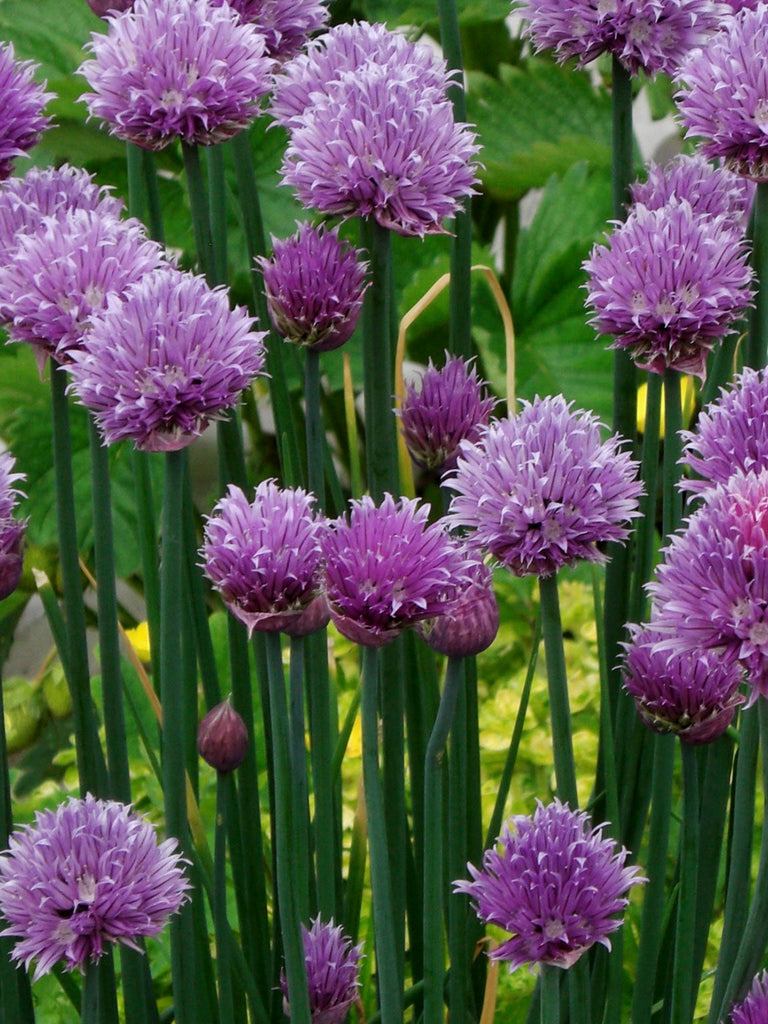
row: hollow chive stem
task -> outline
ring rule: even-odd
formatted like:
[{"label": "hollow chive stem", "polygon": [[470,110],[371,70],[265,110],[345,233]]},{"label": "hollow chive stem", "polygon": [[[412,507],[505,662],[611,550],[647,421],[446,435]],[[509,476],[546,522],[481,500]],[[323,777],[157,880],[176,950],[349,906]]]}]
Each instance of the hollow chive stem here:
[{"label": "hollow chive stem", "polygon": [[230,963],[231,951],[231,939],[227,913],[227,837],[229,806],[233,781],[231,773],[217,772],[215,836],[214,845],[214,890],[213,894],[218,994],[219,1021],[225,1022],[234,1021],[234,1006]]},{"label": "hollow chive stem", "polygon": [[402,1024],[403,1012],[403,997],[397,970],[398,959],[395,947],[395,931],[392,915],[391,882],[388,858],[384,805],[379,767],[378,720],[378,688],[379,658],[377,649],[366,646],[363,650],[361,712],[363,759],[363,775],[368,826],[377,972],[382,1024]]},{"label": "hollow chive stem", "polygon": [[444,800],[443,795],[444,753],[460,689],[464,683],[464,661],[460,658],[449,658],[443,691],[427,748],[425,760],[424,791],[425,826],[424,831],[423,925],[424,929],[424,1024],[442,1024],[444,1017],[443,999],[444,961],[442,936],[443,932],[443,866]]},{"label": "hollow chive stem", "polygon": [[542,963],[540,975],[540,1024],[559,1024],[560,1018],[560,969],[553,965]]},{"label": "hollow chive stem", "polygon": [[293,807],[291,844],[296,876],[296,886],[295,897],[300,920],[309,919],[310,867],[308,792],[304,704],[305,654],[306,637],[290,637],[289,701],[289,722],[291,771],[290,775]]},{"label": "hollow chive stem", "polygon": [[663,510],[662,517],[664,538],[668,538],[678,527],[682,519],[683,506],[681,493],[677,485],[681,474],[679,460],[681,453],[681,445],[680,432],[682,428],[681,389],[680,375],[677,371],[667,369],[664,376],[664,399],[665,411],[663,477]]},{"label": "hollow chive stem", "polygon": [[689,1024],[693,1019],[694,1004],[693,989],[693,966],[698,866],[699,828],[699,785],[697,751],[695,747],[681,743],[683,778],[683,810],[680,843],[680,878],[675,939],[671,1019],[674,1024]]},{"label": "hollow chive stem", "polygon": [[768,182],[758,182],[754,204],[752,265],[757,278],[758,290],[754,307],[751,312],[748,337],[745,356],[746,365],[758,369],[765,366],[768,347]]},{"label": "hollow chive stem", "polygon": [[325,489],[323,437],[321,402],[320,354],[308,346],[305,355],[305,407],[307,470],[308,488],[315,495],[319,509],[323,509],[325,504]]},{"label": "hollow chive stem", "polygon": [[574,810],[578,805],[576,778],[572,739],[571,721],[558,591],[557,573],[539,578],[540,602],[553,739],[554,761],[558,797]]}]

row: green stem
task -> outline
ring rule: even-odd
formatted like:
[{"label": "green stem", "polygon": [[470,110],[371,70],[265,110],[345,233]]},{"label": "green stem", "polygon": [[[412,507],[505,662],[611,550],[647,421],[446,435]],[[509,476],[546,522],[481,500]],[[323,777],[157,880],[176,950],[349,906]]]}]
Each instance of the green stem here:
[{"label": "green stem", "polygon": [[553,739],[554,761],[558,797],[573,809],[577,809],[578,801],[571,729],[571,723],[557,581],[557,573],[539,578],[540,601]]},{"label": "green stem", "polygon": [[192,217],[192,223],[198,260],[202,272],[211,285],[216,284],[214,271],[215,261],[213,242],[207,200],[207,193],[201,165],[199,147],[195,144],[181,143]]},{"label": "green stem", "polygon": [[[399,638],[382,650],[379,656],[382,676],[388,683],[379,690],[382,725],[382,774],[386,831],[391,883],[391,912],[394,930],[397,975],[400,989],[404,988],[405,960],[405,920],[408,895],[407,870],[407,848],[408,844],[405,787],[405,747],[404,726],[405,674],[403,640]],[[412,680],[410,685],[418,685],[418,680]]]},{"label": "green stem", "polygon": [[322,510],[325,505],[325,485],[323,453],[323,431],[320,400],[321,394],[320,371],[320,353],[308,347],[305,354],[305,409],[308,489],[317,497],[318,508]]},{"label": "green stem", "polygon": [[224,1024],[234,1019],[234,1009],[230,961],[230,931],[227,916],[227,845],[228,811],[233,778],[231,774],[217,773],[217,795],[214,854],[214,891],[213,895],[218,991],[219,1020]]},{"label": "green stem", "polygon": [[291,781],[293,808],[292,851],[297,881],[295,895],[300,920],[306,920],[309,916],[310,869],[308,792],[304,707],[305,637],[290,637],[289,698]]},{"label": "green stem", "polygon": [[757,369],[766,365],[766,352],[768,344],[768,182],[758,182],[753,211],[753,244],[752,263],[757,279],[758,291],[750,318],[750,327],[745,356],[745,364]]},{"label": "green stem", "polygon": [[209,188],[209,213],[211,228],[212,258],[211,271],[212,279],[211,283],[226,284],[228,276],[227,269],[227,227],[226,186],[224,168],[224,149],[222,145],[205,146],[206,165]]},{"label": "green stem", "polygon": [[681,744],[683,775],[683,812],[680,847],[680,881],[679,885],[672,992],[672,1024],[689,1024],[693,1019],[694,1004],[693,987],[693,961],[698,874],[699,810],[699,789],[697,749],[688,744]]},{"label": "green stem", "polygon": [[280,909],[280,920],[292,1024],[310,1024],[311,1018],[300,916],[297,900],[297,877],[292,846],[294,834],[294,810],[291,789],[291,766],[288,705],[286,696],[280,633],[266,633],[265,638],[268,663],[268,678],[272,740],[275,796],[274,808],[276,849],[277,891]]},{"label": "green stem", "polygon": [[540,1024],[560,1024],[560,984],[561,978],[560,969],[550,964],[542,964],[540,975]]},{"label": "green stem", "polygon": [[680,433],[682,426],[680,374],[674,370],[666,370],[664,377],[665,417],[663,474],[663,512],[662,516],[664,537],[668,538],[678,527],[682,519],[682,494],[677,486],[681,473],[681,468],[678,462],[681,452]]},{"label": "green stem", "polygon": [[363,773],[368,824],[373,912],[375,922],[376,958],[379,997],[381,1006],[382,1024],[402,1024],[403,1014],[402,992],[397,969],[398,957],[395,945],[395,930],[392,914],[391,884],[388,855],[384,805],[379,767],[378,736],[378,678],[379,662],[377,649],[366,647],[363,652],[361,715],[363,755]]},{"label": "green stem", "polygon": [[444,1024],[443,997],[444,967],[443,937],[443,846],[444,812],[443,784],[445,748],[460,689],[464,684],[464,664],[461,658],[449,658],[443,692],[435,721],[427,748],[425,762],[425,805],[423,901],[424,953],[424,1024]]},{"label": "green stem", "polygon": [[[437,839],[442,845],[445,828],[442,787],[444,768],[439,777],[440,790],[435,799],[441,807],[432,806],[428,795],[430,770],[436,769],[431,762],[431,747],[446,698],[451,700],[448,675],[455,672],[460,675],[453,713],[450,738],[450,756],[448,764],[448,785],[447,856],[443,858],[441,845],[439,860],[434,863],[435,872],[440,868],[442,877],[433,879],[433,886],[439,883],[448,924],[448,945],[450,968],[448,976],[448,993],[451,1018],[455,1024],[464,1020],[469,1001],[472,949],[468,950],[470,915],[477,920],[467,902],[455,898],[446,882],[462,875],[469,860],[475,861],[477,851],[469,851],[469,751],[470,739],[467,726],[469,671],[468,660],[449,659],[443,693],[425,756],[424,851],[422,870],[425,880],[431,869],[430,844]],[[425,971],[430,959],[437,965],[437,955],[442,973],[442,942],[437,942],[437,936],[442,936],[441,918],[426,906],[426,885],[422,925]],[[435,754],[441,762],[444,753],[440,747]],[[433,1014],[437,1015],[437,992],[435,992]],[[441,830],[439,837],[431,834],[439,826]],[[442,976],[439,993],[442,1007]],[[448,879],[442,874],[446,866],[448,870]],[[479,796],[473,792],[472,800],[479,800]],[[432,933],[431,946],[428,937]]]},{"label": "green stem", "polygon": [[157,555],[157,534],[152,483],[148,453],[135,448],[132,453],[139,542],[141,556],[147,621],[150,643],[150,654],[153,678],[156,688],[159,684],[160,674],[159,658],[160,644],[160,584]]}]

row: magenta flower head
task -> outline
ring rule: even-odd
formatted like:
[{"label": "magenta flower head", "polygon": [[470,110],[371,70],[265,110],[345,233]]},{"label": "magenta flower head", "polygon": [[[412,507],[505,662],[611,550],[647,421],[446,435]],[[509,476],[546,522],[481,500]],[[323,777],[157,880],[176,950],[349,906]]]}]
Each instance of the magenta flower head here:
[{"label": "magenta flower head", "polygon": [[263,274],[270,317],[276,331],[287,341],[322,352],[340,347],[350,339],[357,325],[362,309],[363,296],[367,288],[366,279],[367,264],[360,260],[360,253],[347,242],[339,239],[336,229],[316,228],[306,222],[299,225],[297,233],[286,240],[272,238],[273,258],[258,257],[257,261]]},{"label": "magenta flower head", "polygon": [[429,508],[405,497],[397,500],[387,493],[378,507],[368,495],[352,503],[349,516],[332,521],[323,541],[326,589],[334,624],[344,636],[364,646],[381,647],[409,627],[440,615],[450,607],[460,589],[471,582],[472,560],[440,524],[427,524]]},{"label": "magenta flower head", "polygon": [[715,652],[694,650],[674,651],[662,645],[663,635],[647,627],[631,626],[631,642],[626,644],[623,671],[625,688],[634,698],[637,710],[644,723],[655,732],[676,734],[683,743],[696,744],[712,742],[724,732],[732,722],[736,709],[746,699],[738,692],[744,674],[738,663],[723,662]]},{"label": "magenta flower head", "polygon": [[745,368],[730,386],[722,389],[718,398],[707,406],[699,415],[695,430],[681,433],[684,443],[682,463],[698,477],[684,477],[682,483],[683,488],[694,493],[701,493],[714,484],[726,483],[734,472],[758,472],[768,467],[768,371]]},{"label": "magenta flower head", "polygon": [[75,349],[81,346],[95,315],[103,309],[109,295],[120,296],[129,286],[163,263],[163,252],[157,244],[146,237],[143,227],[136,219],[122,221],[101,215],[100,211],[80,209],[58,217],[47,218],[35,234],[20,237],[12,260],[0,270],[0,319],[8,323],[9,342],[28,342],[33,346],[41,375],[48,355],[62,363],[67,362]]},{"label": "magenta flower head", "polygon": [[706,156],[724,159],[731,169],[756,181],[768,180],[768,78],[764,57],[768,43],[768,5],[760,2],[754,10],[745,8],[728,20],[722,31],[715,35],[681,67],[676,80],[682,87],[675,97],[687,136],[701,139],[701,149]]},{"label": "magenta flower head", "polygon": [[[330,15],[325,0],[229,0],[229,4],[239,15],[243,22],[250,23],[264,36],[267,56],[282,62],[294,57],[304,46],[310,36],[325,27]],[[219,6],[227,0],[211,0],[213,6]]]},{"label": "magenta flower head", "polygon": [[495,846],[484,852],[482,869],[467,865],[473,880],[454,882],[454,891],[469,895],[479,918],[511,933],[511,937],[488,954],[493,960],[508,961],[510,973],[523,965],[548,964],[564,968],[571,966],[596,942],[610,949],[609,935],[621,927],[623,920],[617,916],[628,904],[627,892],[641,881],[638,866],[625,866],[627,850],[617,850],[615,841],[602,837],[602,827],[591,828],[586,812],[577,812],[557,800],[546,807],[539,802],[533,816],[513,816],[506,824]]},{"label": "magenta flower head", "polygon": [[11,837],[8,851],[0,857],[0,911],[9,925],[1,934],[19,939],[10,957],[28,967],[36,959],[35,979],[49,972],[60,960],[67,971],[98,961],[111,943],[118,942],[137,950],[139,938],[157,936],[186,900],[189,883],[183,874],[183,861],[172,838],[158,844],[154,825],[121,803],[96,799],[90,794],[83,799],[70,799],[55,810],[37,811],[35,824],[18,829]]},{"label": "magenta flower head", "polygon": [[396,410],[407,449],[416,463],[426,468],[438,470],[449,470],[455,467],[461,441],[476,442],[489,421],[496,401],[489,394],[486,382],[478,378],[473,361],[446,353],[445,365],[438,371],[431,359],[418,387],[414,384],[407,385],[401,408]]},{"label": "magenta flower head", "polygon": [[14,592],[21,578],[23,563],[23,544],[27,521],[16,519],[14,513],[18,500],[22,495],[16,484],[23,479],[23,475],[14,471],[15,461],[10,452],[0,452],[0,602]]},{"label": "magenta flower head", "polygon": [[109,294],[104,312],[95,320],[81,347],[71,352],[67,368],[72,378],[71,387],[81,402],[91,410],[107,444],[130,438],[140,450],[165,451],[186,447],[215,419],[236,403],[253,378],[264,371],[263,332],[252,332],[253,320],[242,307],[231,309],[225,288],[210,289],[203,278],[166,266],[150,273],[126,291],[124,298]]},{"label": "magenta flower head", "polygon": [[498,603],[494,591],[491,570],[474,554],[467,552],[472,562],[471,581],[457,592],[456,597],[441,615],[417,624],[416,630],[428,646],[439,653],[449,657],[466,657],[475,656],[490,647],[498,632],[500,619]]},{"label": "magenta flower head", "polygon": [[[319,916],[311,922],[310,930],[302,924],[302,931],[312,1024],[343,1024],[350,1007],[358,998],[360,960],[362,956],[362,944],[353,947],[351,939],[343,933],[342,926],[333,926],[333,920],[325,924]],[[290,1007],[286,977],[284,970],[281,974],[284,1014],[290,1018]]]},{"label": "magenta flower head", "polygon": [[528,31],[536,51],[552,48],[561,63],[572,57],[582,66],[606,52],[615,55],[634,76],[641,70],[650,76],[659,71],[671,74],[692,49],[699,46],[721,26],[719,5],[709,0],[583,0],[523,0],[515,9],[530,22]]},{"label": "magenta flower head", "polygon": [[301,489],[280,489],[273,479],[259,483],[251,503],[239,487],[231,485],[206,522],[201,553],[204,571],[232,613],[246,625],[249,631],[286,632],[292,636],[313,632],[327,624],[329,615],[322,589],[322,539],[326,529],[325,521],[314,514],[315,497]]},{"label": "magenta flower head", "polygon": [[729,1024],[763,1024],[768,1018],[768,971],[763,971],[754,978],[748,994],[742,1002],[733,1006],[729,1020]]},{"label": "magenta flower head", "polygon": [[657,579],[647,586],[654,599],[650,626],[664,636],[659,643],[673,651],[714,652],[724,663],[740,662],[753,689],[747,703],[753,704],[759,694],[768,695],[768,469],[757,473],[735,473],[728,481],[707,492],[707,502],[687,519],[683,529],[673,536],[663,553],[664,557],[657,569]]},{"label": "magenta flower head", "polygon": [[231,138],[245,128],[259,112],[259,100],[270,90],[273,62],[264,54],[264,38],[252,25],[243,23],[227,3],[217,7],[205,0],[136,0],[131,9],[108,19],[107,34],[94,33],[87,47],[93,56],[77,69],[93,90],[82,95],[91,116],[105,121],[111,134],[150,150],[160,150],[178,138],[188,144],[210,145]]},{"label": "magenta flower head", "polygon": [[661,374],[668,368],[704,378],[707,354],[727,334],[754,296],[745,240],[727,216],[714,217],[696,214],[686,199],[654,210],[638,205],[608,239],[608,245],[597,244],[583,267],[589,273],[587,306],[593,310],[590,322],[600,333],[614,336],[612,347],[626,349],[640,368]]},{"label": "magenta flower head", "polygon": [[637,478],[637,464],[621,449],[618,435],[603,442],[600,423],[593,414],[575,409],[561,395],[522,403],[519,414],[492,422],[475,445],[463,441],[455,474],[446,478],[445,485],[455,491],[448,517],[453,526],[469,528],[472,545],[487,551],[518,576],[547,576],[582,559],[598,562],[606,560],[597,544],[627,539],[630,522],[637,516],[642,484]]},{"label": "magenta flower head", "polygon": [[666,165],[650,164],[645,182],[636,182],[630,188],[632,203],[656,210],[671,202],[687,200],[695,214],[724,215],[731,218],[738,230],[745,228],[755,189],[754,183],[734,173],[723,166],[716,167],[701,154],[691,155],[680,154]]},{"label": "magenta flower head", "polygon": [[9,43],[0,43],[0,94],[3,98],[0,114],[0,181],[9,177],[12,171],[14,160],[25,155],[38,143],[43,132],[48,128],[50,119],[43,114],[44,108],[53,95],[44,91],[44,86],[35,82],[34,75],[37,65],[29,61],[16,61],[13,46]]},{"label": "magenta flower head", "polygon": [[41,230],[45,217],[64,217],[69,213],[79,209],[95,211],[104,219],[118,219],[123,211],[122,201],[110,195],[110,187],[100,187],[93,181],[93,177],[84,170],[65,164],[57,168],[31,168],[23,178],[10,177],[0,187],[0,261],[5,262],[18,244],[21,236],[34,234]]}]

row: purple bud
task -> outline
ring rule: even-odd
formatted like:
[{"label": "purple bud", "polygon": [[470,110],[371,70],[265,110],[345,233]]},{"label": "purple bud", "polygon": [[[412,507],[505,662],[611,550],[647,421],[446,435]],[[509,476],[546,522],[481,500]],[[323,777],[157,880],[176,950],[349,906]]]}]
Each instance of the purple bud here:
[{"label": "purple bud", "polygon": [[210,710],[201,721],[198,729],[197,744],[199,755],[218,772],[225,773],[232,771],[241,765],[245,757],[248,746],[248,734],[242,718],[226,699]]},{"label": "purple bud", "polygon": [[478,562],[475,577],[470,584],[457,595],[456,599],[442,615],[417,625],[417,630],[429,647],[441,654],[451,657],[469,657],[484,651],[493,643],[499,629],[499,610],[492,584],[492,573],[482,562]]}]

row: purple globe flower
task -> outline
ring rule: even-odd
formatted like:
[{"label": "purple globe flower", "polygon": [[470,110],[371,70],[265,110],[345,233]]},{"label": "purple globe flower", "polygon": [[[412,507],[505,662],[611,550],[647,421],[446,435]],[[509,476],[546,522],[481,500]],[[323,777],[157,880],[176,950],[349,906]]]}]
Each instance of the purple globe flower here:
[{"label": "purple globe flower", "polygon": [[651,210],[638,205],[608,239],[608,245],[596,245],[583,265],[589,276],[587,306],[594,310],[589,322],[601,333],[614,336],[612,347],[626,349],[640,368],[661,374],[668,368],[704,377],[707,354],[730,330],[754,296],[745,240],[727,216],[714,217],[696,214],[685,199]]},{"label": "purple globe flower", "polygon": [[753,9],[745,8],[728,20],[723,29],[709,40],[704,47],[683,65],[676,79],[682,87],[675,97],[687,136],[700,138],[702,152],[709,157],[722,158],[731,169],[757,181],[768,180],[768,77],[764,57],[768,43],[768,4],[760,3]]},{"label": "purple globe flower", "polygon": [[259,483],[251,503],[239,487],[230,485],[227,493],[218,503],[206,523],[202,550],[203,568],[231,612],[246,625],[250,634],[254,630],[303,635],[327,625],[329,614],[322,590],[322,541],[326,522],[313,514],[314,496],[301,489],[280,489],[272,479]]},{"label": "purple globe flower", "polygon": [[656,210],[670,202],[687,200],[695,214],[727,215],[738,229],[744,229],[755,192],[754,183],[732,172],[725,167],[716,167],[700,153],[693,155],[679,155],[666,165],[650,164],[645,182],[634,182],[630,188],[632,203]]},{"label": "purple globe flower", "polygon": [[336,230],[316,228],[305,222],[300,225],[296,234],[285,240],[272,238],[273,258],[257,258],[263,274],[270,316],[276,331],[287,341],[319,351],[330,351],[346,343],[355,331],[362,309],[362,300],[367,287],[365,280],[367,265],[359,259],[360,253],[345,241],[340,241]]},{"label": "purple globe flower", "polygon": [[427,525],[429,508],[405,497],[397,500],[387,493],[378,507],[368,495],[352,503],[349,516],[330,522],[330,528],[323,538],[326,589],[333,621],[341,633],[355,642],[370,647],[383,646],[409,627],[423,620],[435,618],[449,608],[460,589],[471,583],[472,561],[441,524]]},{"label": "purple globe flower", "polygon": [[713,652],[725,663],[739,662],[746,671],[752,690],[747,703],[753,704],[759,694],[768,695],[768,469],[757,473],[735,473],[726,483],[714,487],[707,494],[707,503],[687,519],[683,529],[673,536],[663,553],[664,557],[657,569],[657,579],[648,585],[654,599],[650,627],[664,635],[659,644],[673,651]]},{"label": "purple globe flower", "polygon": [[[311,35],[325,27],[329,17],[326,0],[229,0],[229,4],[239,15],[243,22],[251,23],[265,37],[266,55],[279,61],[285,61],[295,56],[303,47]],[[227,0],[211,0],[213,6],[219,6]]]},{"label": "purple globe flower", "polygon": [[98,800],[89,794],[85,799],[70,799],[55,810],[37,811],[35,824],[18,829],[11,837],[8,851],[0,857],[0,910],[9,925],[1,934],[19,939],[10,957],[28,967],[36,959],[35,979],[49,972],[61,960],[68,971],[98,961],[110,944],[118,942],[138,950],[138,938],[156,936],[186,900],[189,884],[183,873],[183,860],[176,850],[176,839],[169,839],[158,845],[154,825],[121,803]]},{"label": "purple globe flower", "polygon": [[435,618],[418,623],[416,630],[428,646],[447,657],[472,657],[489,648],[498,633],[500,617],[498,603],[495,595],[491,570],[476,556],[468,553],[473,562],[471,582],[459,590],[455,598],[442,614]]},{"label": "purple globe flower", "polygon": [[729,387],[721,389],[719,398],[709,404],[699,415],[695,430],[681,433],[684,443],[682,463],[702,479],[685,477],[681,485],[690,492],[699,493],[708,489],[711,485],[725,483],[735,471],[758,472],[768,467],[768,371],[745,368]]},{"label": "purple globe flower", "polygon": [[44,108],[53,95],[44,91],[44,86],[34,82],[34,75],[37,65],[30,61],[16,61],[12,44],[0,43],[0,94],[4,98],[0,115],[0,181],[10,176],[15,158],[26,155],[38,142],[42,134],[48,128],[50,119],[43,114]]},{"label": "purple globe flower", "polygon": [[[358,999],[359,981],[359,964],[362,954],[362,944],[353,947],[351,940],[343,932],[342,926],[333,926],[333,920],[325,924],[319,916],[312,921],[309,931],[303,924],[302,931],[312,1024],[343,1024],[351,1005]],[[285,972],[281,972],[281,985],[283,993],[283,1007],[285,1015],[290,1018],[290,1006]]]},{"label": "purple globe flower", "polygon": [[523,0],[515,9],[530,22],[529,29],[536,51],[552,48],[561,63],[574,56],[582,66],[606,52],[615,55],[633,75],[641,70],[650,76],[659,71],[671,74],[692,49],[699,46],[720,27],[720,8],[710,0],[572,0]]},{"label": "purple globe flower", "polygon": [[133,8],[108,19],[108,33],[94,33],[87,47],[94,56],[78,69],[93,91],[82,95],[91,116],[107,122],[110,133],[147,149],[160,150],[178,138],[188,144],[210,145],[230,138],[247,126],[259,112],[259,100],[270,90],[273,62],[264,54],[264,38],[251,24],[244,24],[227,3],[217,7],[204,0],[135,0]]},{"label": "purple globe flower", "polygon": [[736,709],[746,699],[738,692],[744,674],[738,663],[723,662],[715,652],[693,650],[673,651],[662,645],[663,635],[648,627],[631,626],[631,642],[625,645],[624,686],[634,699],[640,717],[655,733],[675,733],[684,742],[691,744],[709,743],[719,737],[732,722]]},{"label": "purple globe flower", "polygon": [[511,937],[488,954],[493,960],[508,961],[510,973],[525,964],[549,964],[565,968],[571,966],[596,942],[610,949],[609,935],[621,927],[623,920],[617,916],[628,904],[627,892],[642,881],[638,866],[625,866],[627,851],[602,835],[602,827],[591,828],[586,812],[577,812],[556,800],[547,807],[538,802],[534,816],[513,816],[506,824],[495,846],[484,852],[482,869],[467,865],[473,880],[453,882],[455,891],[469,895],[479,918],[511,933]]},{"label": "purple globe flower", "polygon": [[366,74],[371,66],[387,66],[392,76],[411,81],[433,98],[442,101],[453,78],[446,65],[429,47],[408,41],[403,34],[390,31],[385,25],[359,22],[353,24],[341,23],[308,45],[306,53],[300,54],[283,67],[276,78],[270,112],[277,122],[290,130],[297,126],[317,96],[330,92],[347,73]]},{"label": "purple globe flower", "polygon": [[764,1024],[768,1017],[768,971],[764,971],[754,977],[749,993],[742,1002],[733,1006],[729,1020],[730,1024]]},{"label": "purple globe flower", "polygon": [[21,236],[34,234],[41,230],[45,217],[63,217],[77,209],[96,211],[104,219],[118,219],[123,211],[123,201],[110,195],[110,187],[99,187],[87,171],[65,164],[57,168],[31,168],[23,178],[10,177],[0,187],[0,260],[5,262],[18,244]]},{"label": "purple globe flower", "polygon": [[127,438],[146,451],[167,451],[185,447],[228,408],[234,405],[253,378],[264,370],[263,332],[252,332],[253,319],[240,306],[231,311],[226,290],[209,288],[204,279],[166,266],[147,274],[121,297],[109,294],[103,314],[96,318],[82,346],[70,353],[71,388],[93,413],[107,445]]},{"label": "purple globe flower", "polygon": [[600,423],[593,414],[572,408],[561,395],[522,403],[519,414],[492,422],[476,444],[462,443],[456,473],[445,480],[445,485],[455,491],[448,517],[453,526],[470,528],[471,544],[489,552],[516,575],[547,576],[582,559],[599,562],[606,560],[597,544],[627,539],[630,522],[638,515],[638,499],[643,487],[637,476],[637,464],[621,449],[618,435],[603,442]]},{"label": "purple globe flower", "polygon": [[19,237],[13,260],[0,269],[0,319],[8,323],[9,342],[29,342],[33,347],[41,374],[48,356],[52,356],[60,363],[68,361],[75,349],[81,346],[95,314],[103,309],[109,296],[122,294],[128,286],[163,263],[163,253],[157,243],[148,239],[140,222],[134,219],[123,221],[104,216],[97,210],[80,209],[46,219],[35,234]]},{"label": "purple globe flower", "polygon": [[454,470],[461,441],[476,442],[489,421],[496,401],[488,394],[486,382],[478,378],[473,359],[468,361],[447,352],[444,366],[438,370],[430,360],[419,386],[408,384],[400,409],[396,410],[407,449],[416,463],[429,469],[442,470]]},{"label": "purple globe flower", "polygon": [[15,591],[21,577],[23,565],[23,544],[27,521],[14,518],[14,513],[18,500],[23,494],[15,485],[24,478],[22,474],[14,472],[15,461],[10,452],[0,452],[0,602]]}]

